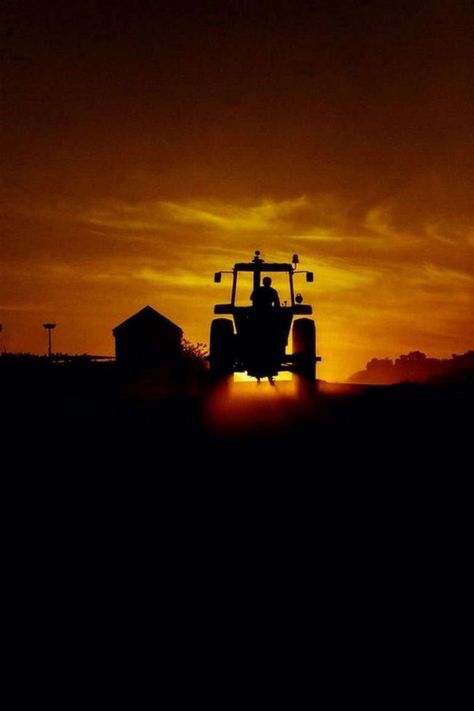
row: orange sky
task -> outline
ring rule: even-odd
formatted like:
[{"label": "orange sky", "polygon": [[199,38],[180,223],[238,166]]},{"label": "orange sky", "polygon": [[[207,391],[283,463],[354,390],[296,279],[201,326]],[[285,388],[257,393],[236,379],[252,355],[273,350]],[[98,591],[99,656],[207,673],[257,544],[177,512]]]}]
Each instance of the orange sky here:
[{"label": "orange sky", "polygon": [[43,2],[3,2],[2,141],[2,227],[0,247],[0,322],[4,326],[3,349],[42,352],[47,348],[42,322],[55,320],[54,349],[72,352],[113,353],[112,327],[147,303],[177,322],[190,340],[207,342],[213,303],[225,301],[229,282],[214,286],[212,272],[248,259],[258,247],[269,261],[286,261],[298,251],[302,268],[315,270],[315,284],[300,284],[307,303],[313,303],[318,327],[322,379],[344,379],[374,356],[393,356],[416,348],[441,357],[473,348],[474,244],[474,7],[471,2],[438,0],[402,2],[322,0],[318,2],[108,2]]}]

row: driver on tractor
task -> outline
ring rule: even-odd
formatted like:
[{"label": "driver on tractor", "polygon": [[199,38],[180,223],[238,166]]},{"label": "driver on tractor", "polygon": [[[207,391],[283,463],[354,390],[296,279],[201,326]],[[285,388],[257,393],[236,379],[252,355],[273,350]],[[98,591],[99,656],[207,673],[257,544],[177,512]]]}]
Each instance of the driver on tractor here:
[{"label": "driver on tractor", "polygon": [[263,285],[256,288],[250,296],[253,306],[258,309],[276,308],[280,307],[280,301],[278,293],[271,285],[272,281],[270,277],[267,276],[263,278]]}]

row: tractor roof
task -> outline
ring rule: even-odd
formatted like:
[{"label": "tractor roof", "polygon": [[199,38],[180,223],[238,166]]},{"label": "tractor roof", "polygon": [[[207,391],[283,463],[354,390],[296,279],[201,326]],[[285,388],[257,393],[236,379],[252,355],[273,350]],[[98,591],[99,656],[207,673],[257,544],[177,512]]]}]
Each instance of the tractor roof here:
[{"label": "tractor roof", "polygon": [[293,265],[285,263],[267,263],[263,261],[257,263],[236,263],[234,266],[234,270],[239,271],[254,272],[258,271],[273,272],[293,272]]}]

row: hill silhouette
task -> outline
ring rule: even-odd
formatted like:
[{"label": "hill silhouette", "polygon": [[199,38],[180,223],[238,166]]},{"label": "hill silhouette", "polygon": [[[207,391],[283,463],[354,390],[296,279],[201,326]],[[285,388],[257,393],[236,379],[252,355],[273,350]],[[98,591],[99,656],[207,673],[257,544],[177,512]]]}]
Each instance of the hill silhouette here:
[{"label": "hill silhouette", "polygon": [[474,350],[470,350],[461,355],[453,354],[450,359],[439,359],[430,357],[419,351],[412,351],[407,354],[401,355],[393,361],[388,358],[373,358],[366,365],[365,369],[356,373],[349,378],[348,382],[356,384],[379,384],[383,385],[407,382],[440,382],[463,383],[472,382],[474,378]]}]

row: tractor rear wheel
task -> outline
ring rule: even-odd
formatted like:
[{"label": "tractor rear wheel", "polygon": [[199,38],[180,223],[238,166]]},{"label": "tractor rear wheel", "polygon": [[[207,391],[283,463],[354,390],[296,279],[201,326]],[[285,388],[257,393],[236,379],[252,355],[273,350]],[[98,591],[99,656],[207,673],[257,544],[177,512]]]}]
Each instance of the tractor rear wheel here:
[{"label": "tractor rear wheel", "polygon": [[234,347],[235,340],[233,324],[232,320],[220,318],[212,320],[210,336],[210,369],[212,374],[218,377],[225,377],[233,373],[234,367],[235,348]]},{"label": "tractor rear wheel", "polygon": [[314,320],[303,318],[295,321],[292,328],[293,349],[294,363],[293,372],[298,376],[308,382],[315,383],[316,359],[316,330]]}]

